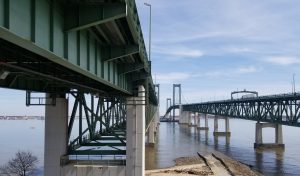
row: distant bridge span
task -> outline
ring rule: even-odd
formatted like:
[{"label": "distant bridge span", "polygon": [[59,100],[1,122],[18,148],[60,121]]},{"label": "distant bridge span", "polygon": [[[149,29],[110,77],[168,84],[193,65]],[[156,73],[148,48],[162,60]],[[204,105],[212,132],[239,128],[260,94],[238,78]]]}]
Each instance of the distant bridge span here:
[{"label": "distant bridge span", "polygon": [[[238,99],[207,102],[200,103],[186,104],[182,104],[182,111],[196,112],[206,114],[210,114],[218,116],[237,118],[241,119],[280,124],[284,125],[300,127],[300,123],[299,119],[300,115],[300,93],[294,93],[292,94],[280,94],[276,95],[255,97]],[[168,108],[166,115],[173,109],[178,109],[180,108],[179,104]]]}]

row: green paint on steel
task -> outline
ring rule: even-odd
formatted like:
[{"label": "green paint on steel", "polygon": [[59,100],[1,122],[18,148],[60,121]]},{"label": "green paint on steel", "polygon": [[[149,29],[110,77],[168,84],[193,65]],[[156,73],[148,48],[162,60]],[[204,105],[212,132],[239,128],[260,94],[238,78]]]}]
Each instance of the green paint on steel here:
[{"label": "green paint on steel", "polygon": [[70,150],[69,155],[126,155],[126,150],[73,150],[75,151],[71,151]]},{"label": "green paint on steel", "polygon": [[82,146],[126,146],[126,144],[122,143],[114,143],[110,142],[112,143],[106,142],[97,142],[95,143],[90,143],[82,144]]},{"label": "green paint on steel", "polygon": [[66,16],[66,24],[65,29],[68,33],[69,32],[86,29],[87,28],[98,25],[102,23],[103,23],[114,20],[124,17],[126,17],[126,4],[111,4],[107,5],[83,5],[78,7],[78,9],[74,8],[71,4],[67,9]]},{"label": "green paint on steel", "polygon": [[113,61],[120,58],[131,55],[138,53],[139,53],[139,46],[137,45],[125,45],[123,46],[103,46],[101,50],[102,52],[102,57],[104,61]]},{"label": "green paint on steel", "polygon": [[[122,93],[122,95],[132,95],[135,84],[143,84],[147,89],[147,101],[150,104],[155,104],[155,95],[151,88],[153,83],[150,72],[151,68],[148,62],[143,37],[137,12],[135,2],[123,0],[121,4],[88,4],[72,2],[67,10],[65,4],[52,0],[0,0],[0,9],[4,8],[0,16],[0,34],[1,38],[41,57],[41,61],[46,61],[63,67],[70,72],[72,71],[78,75],[83,75],[85,79],[79,81],[86,82],[97,82],[100,89],[103,87],[107,90],[114,92]],[[26,88],[43,91],[51,81],[47,80],[43,80],[35,81],[27,79],[9,77],[9,81],[5,80],[0,82],[0,86],[22,89]],[[112,27],[116,28],[116,35],[121,39],[122,43],[117,42],[114,44],[113,36],[109,36],[109,23],[103,25],[103,23],[114,21]],[[105,34],[104,38],[108,38],[107,43],[102,43],[92,31],[95,28],[99,28]],[[125,33],[131,37],[126,37],[119,28],[122,28],[121,20],[128,23],[130,31]],[[124,63],[129,56],[135,54],[135,62],[127,65],[125,69],[122,68]],[[153,107],[148,107],[147,112],[153,113]],[[126,41],[127,39],[133,37],[134,41]],[[71,85],[59,83],[64,86]],[[140,74],[134,74],[138,70]],[[106,50],[102,51],[103,46]]]}]

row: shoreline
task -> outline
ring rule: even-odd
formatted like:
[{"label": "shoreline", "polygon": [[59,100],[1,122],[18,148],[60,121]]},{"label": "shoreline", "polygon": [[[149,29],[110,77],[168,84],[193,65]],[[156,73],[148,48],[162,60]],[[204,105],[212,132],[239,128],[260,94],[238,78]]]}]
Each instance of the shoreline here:
[{"label": "shoreline", "polygon": [[208,175],[214,175],[219,176],[217,175],[228,176],[234,175],[253,176],[261,176],[262,174],[256,171],[251,169],[251,167],[245,164],[231,158],[219,152],[215,152],[208,155],[203,156],[200,154],[193,156],[182,157],[175,159],[175,166],[160,169],[146,170],[145,176],[169,176],[178,175],[182,176],[199,175],[203,176]]}]

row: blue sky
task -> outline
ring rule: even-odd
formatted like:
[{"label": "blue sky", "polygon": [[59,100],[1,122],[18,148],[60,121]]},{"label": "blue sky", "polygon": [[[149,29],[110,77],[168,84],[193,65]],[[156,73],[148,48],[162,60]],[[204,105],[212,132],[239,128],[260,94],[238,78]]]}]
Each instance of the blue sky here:
[{"label": "blue sky", "polygon": [[[162,0],[148,0],[147,2],[152,4],[152,50],[153,76],[156,77],[156,82],[161,84],[161,102],[163,111],[166,99],[172,96],[172,83],[182,83],[183,99],[184,103],[207,101],[229,98],[231,91],[239,89],[256,90],[262,95],[291,92],[292,74],[296,73],[296,91],[298,79],[300,82],[300,73],[299,69],[300,63],[300,1],[294,0],[194,0],[183,1]],[[149,8],[143,5],[144,1],[136,0],[146,42],[148,42],[148,36]]]},{"label": "blue sky", "polygon": [[[292,74],[296,73],[296,91],[300,82],[300,73],[299,69],[300,63],[300,0],[191,0],[185,1],[163,0],[136,0],[137,5],[146,45],[148,46],[149,8],[143,4],[147,2],[152,4],[152,73],[154,78],[161,86],[161,114],[165,109],[165,99],[172,96],[172,83],[182,83],[183,103],[187,103],[225,99],[229,98],[231,91],[239,89],[256,90],[262,95],[291,92]],[[6,107],[1,106],[1,114],[22,115],[26,114],[43,115],[43,107],[37,107],[25,108],[25,92],[0,89],[0,103]]]}]

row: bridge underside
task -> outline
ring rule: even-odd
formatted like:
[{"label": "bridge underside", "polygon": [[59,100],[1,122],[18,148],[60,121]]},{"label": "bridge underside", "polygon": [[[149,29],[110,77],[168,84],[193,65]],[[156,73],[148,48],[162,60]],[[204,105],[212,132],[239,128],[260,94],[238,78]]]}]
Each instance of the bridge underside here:
[{"label": "bridge underside", "polygon": [[[26,99],[26,105],[46,105],[46,117],[59,118],[45,125],[53,123],[51,127],[55,129],[57,122],[67,125],[60,125],[57,136],[54,129],[48,129],[50,141],[58,136],[65,136],[58,139],[59,144],[68,143],[64,146],[53,146],[59,155],[67,155],[67,160],[62,161],[70,162],[81,157],[81,162],[86,157],[92,156],[112,164],[111,159],[116,160],[116,165],[125,165],[128,146],[127,136],[127,107],[133,105],[126,103],[126,99],[140,96],[138,88],[144,87],[144,100],[142,104],[134,106],[145,106],[140,116],[144,121],[138,125],[147,130],[157,110],[158,103],[151,74],[151,64],[148,60],[135,2],[130,0],[97,1],[81,0],[0,0],[0,87],[23,90],[27,90]],[[72,111],[68,116],[67,107],[69,102],[66,95],[74,99]],[[33,97],[34,92],[47,93],[47,97]],[[71,137],[72,131],[78,126],[78,134]],[[59,109],[56,105],[60,105],[66,109]],[[132,141],[129,145],[134,145]],[[57,108],[57,117],[55,114]]]}]

